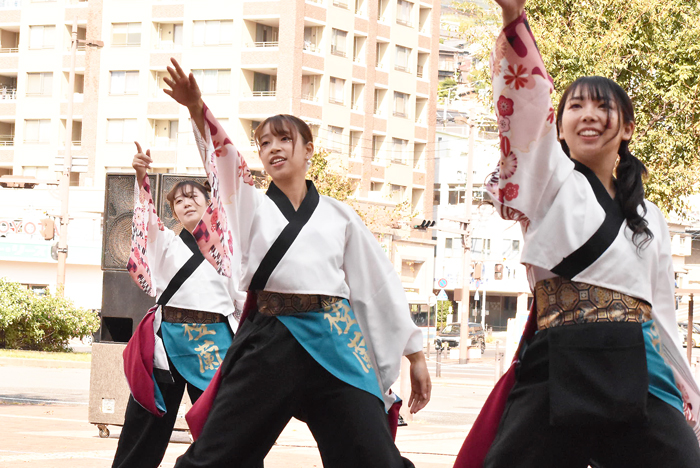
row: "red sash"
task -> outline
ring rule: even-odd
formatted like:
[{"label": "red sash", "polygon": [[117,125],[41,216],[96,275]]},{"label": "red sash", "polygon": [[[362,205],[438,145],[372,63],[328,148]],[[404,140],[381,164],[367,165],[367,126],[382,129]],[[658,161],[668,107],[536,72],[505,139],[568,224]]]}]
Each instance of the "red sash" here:
[{"label": "red sash", "polygon": [[155,344],[153,325],[155,315],[154,313],[158,306],[156,305],[148,311],[138,326],[123,352],[124,369],[126,377],[132,396],[144,409],[157,416],[162,417],[165,413],[156,408],[155,397],[155,390],[153,376],[153,359]]}]

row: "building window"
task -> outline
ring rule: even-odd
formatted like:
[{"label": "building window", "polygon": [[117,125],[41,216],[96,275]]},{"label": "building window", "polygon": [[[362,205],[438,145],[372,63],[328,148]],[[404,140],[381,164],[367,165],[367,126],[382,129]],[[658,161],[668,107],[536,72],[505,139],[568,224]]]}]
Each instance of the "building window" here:
[{"label": "building window", "polygon": [[339,127],[332,126],[328,125],[329,139],[328,137],[329,145],[329,150],[337,152],[341,152],[342,148],[342,138],[343,128]]},{"label": "building window", "polygon": [[46,73],[27,73],[27,96],[50,96],[52,93],[53,73],[50,72]]},{"label": "building window", "polygon": [[393,138],[392,162],[396,162],[398,163],[405,164],[406,160],[406,154],[408,146],[408,142],[409,141],[397,138]]},{"label": "building window", "polygon": [[210,21],[194,21],[193,36],[193,46],[233,44],[233,20],[227,20],[221,21],[217,20]]},{"label": "building window", "polygon": [[137,140],[137,119],[107,119],[107,142],[112,143],[129,143]]},{"label": "building window", "polygon": [[256,32],[255,47],[279,47],[279,28],[262,24],[256,24]]},{"label": "building window", "polygon": [[42,26],[36,25],[38,26],[30,26],[30,36],[29,49],[49,49],[54,48],[55,38],[55,26],[51,25]]},{"label": "building window", "polygon": [[401,185],[390,184],[390,198],[393,202],[398,203],[403,202],[406,189],[406,187]]},{"label": "building window", "polygon": [[50,139],[51,123],[50,119],[44,119],[40,120],[25,120],[25,142],[30,143],[49,143]]},{"label": "building window", "polygon": [[141,43],[141,23],[114,23],[112,26],[112,46],[139,46]]},{"label": "building window", "polygon": [[346,50],[347,32],[333,28],[332,30],[331,53],[338,56],[346,57]]},{"label": "building window", "polygon": [[411,19],[411,15],[413,4],[410,2],[403,0],[397,0],[397,15],[396,20],[397,24],[408,26],[412,26]]},{"label": "building window", "polygon": [[322,27],[304,27],[304,44],[303,49],[312,52],[320,53],[320,44],[323,33]]},{"label": "building window", "polygon": [[301,98],[305,100],[316,102],[318,100],[317,96],[317,92],[320,86],[320,75],[302,75],[302,94]]},{"label": "building window", "polygon": [[373,135],[372,140],[372,148],[373,160],[376,161],[380,160],[382,157],[382,146],[384,141],[384,137],[379,135]]},{"label": "building window", "polygon": [[433,205],[436,206],[440,205],[440,193],[441,185],[439,184],[434,184],[433,197]]},{"label": "building window", "polygon": [[272,97],[276,95],[276,81],[277,77],[273,75],[269,75],[261,73],[256,72],[254,73],[253,92],[253,96],[258,97]]},{"label": "building window", "polygon": [[376,68],[380,68],[378,69],[384,68],[384,58],[386,50],[387,50],[388,44],[384,43],[381,43],[377,42],[376,47]]},{"label": "building window", "polygon": [[411,50],[412,49],[397,45],[396,50],[395,64],[394,68],[399,71],[410,72],[410,62]]},{"label": "building window", "polygon": [[360,158],[362,136],[363,132],[359,131],[350,131],[349,140],[349,156],[351,157]]},{"label": "building window", "polygon": [[453,238],[446,238],[445,241],[445,251],[444,256],[447,257],[451,257],[453,252],[452,250],[453,248]]},{"label": "building window", "polygon": [[393,115],[395,116],[407,118],[408,114],[407,112],[410,95],[404,93],[398,92],[394,92],[394,108]]},{"label": "building window", "polygon": [[330,77],[329,103],[344,104],[344,87],[345,81],[346,80],[334,77]]},{"label": "building window", "polygon": [[466,190],[464,186],[458,185],[449,185],[449,191],[448,204],[452,205],[465,204],[465,198]]},{"label": "building window", "polygon": [[382,191],[384,183],[383,182],[379,182],[373,181],[370,184],[370,192],[377,192],[377,193]]},{"label": "building window", "polygon": [[352,108],[355,110],[362,110],[363,106],[362,101],[363,92],[364,88],[364,84],[358,83],[352,83],[351,96]]},{"label": "building window", "polygon": [[202,94],[230,94],[231,71],[230,69],[210,70],[212,69],[200,70],[191,70],[201,90]]},{"label": "building window", "polygon": [[382,108],[384,97],[386,94],[386,90],[382,89],[375,88],[374,93],[374,115],[382,115]]},{"label": "building window", "polygon": [[366,38],[362,36],[355,36],[353,40],[353,61],[357,63],[364,63],[363,55],[365,42],[366,42]]},{"label": "building window", "polygon": [[110,74],[110,95],[138,94],[139,86],[139,71],[112,71]]},{"label": "building window", "polygon": [[162,50],[169,50],[182,47],[183,42],[183,24],[164,23],[160,23],[157,25],[158,31],[158,38],[156,42],[155,47]]}]

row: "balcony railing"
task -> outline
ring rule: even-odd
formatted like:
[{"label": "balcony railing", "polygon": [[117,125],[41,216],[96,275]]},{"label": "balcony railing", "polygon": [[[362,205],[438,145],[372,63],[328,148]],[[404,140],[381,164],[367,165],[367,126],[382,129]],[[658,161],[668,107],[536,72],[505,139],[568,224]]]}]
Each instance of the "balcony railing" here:
[{"label": "balcony railing", "polygon": [[342,105],[344,104],[344,101],[345,100],[332,97],[329,97],[329,103],[337,104]]},{"label": "balcony railing", "polygon": [[424,70],[424,66],[420,65],[417,65],[416,73],[418,78],[423,78]]},{"label": "balcony railing", "polygon": [[253,97],[275,97],[276,95],[276,90],[272,90],[268,91],[251,91],[253,92],[244,93],[244,97],[250,98]]},{"label": "balcony railing", "polygon": [[279,42],[277,41],[268,41],[266,42],[259,42],[247,43],[247,47],[252,48],[262,48],[279,47]]},{"label": "balcony railing", "polygon": [[21,0],[0,0],[0,8],[20,8],[21,6]]},{"label": "balcony railing", "polygon": [[318,97],[310,94],[303,94],[301,97],[302,101],[303,100],[314,102],[318,102]]},{"label": "balcony railing", "polygon": [[394,67],[394,69],[400,71],[408,73],[410,73],[410,68],[407,66],[400,65],[396,64]]},{"label": "balcony railing", "polygon": [[360,7],[355,9],[355,14],[361,16],[366,16],[366,14],[364,8]]},{"label": "balcony railing", "polygon": [[343,0],[333,0],[333,5],[340,8],[348,9],[348,5],[347,3],[342,1]]},{"label": "balcony railing", "polygon": [[400,18],[397,18],[396,21],[397,24],[403,25],[408,27],[412,27],[412,23],[408,20]]},{"label": "balcony railing", "polygon": [[393,111],[393,116],[397,117],[406,118],[408,117],[408,114],[404,112],[397,111]]},{"label": "balcony railing", "polygon": [[0,146],[6,147],[13,146],[14,146],[14,135],[0,135]]},{"label": "balcony railing", "polygon": [[312,43],[308,41],[305,41],[303,46],[303,50],[306,50],[312,52],[319,53],[320,51],[319,45],[317,44]]},{"label": "balcony railing", "polygon": [[5,100],[7,101],[16,100],[16,96],[17,90],[16,88],[0,88],[0,100]]},{"label": "balcony railing", "polygon": [[0,48],[0,53],[18,53],[18,48]]},{"label": "balcony railing", "polygon": [[340,50],[337,46],[333,45],[331,45],[331,54],[332,54],[337,56],[346,57],[346,53],[344,50]]}]

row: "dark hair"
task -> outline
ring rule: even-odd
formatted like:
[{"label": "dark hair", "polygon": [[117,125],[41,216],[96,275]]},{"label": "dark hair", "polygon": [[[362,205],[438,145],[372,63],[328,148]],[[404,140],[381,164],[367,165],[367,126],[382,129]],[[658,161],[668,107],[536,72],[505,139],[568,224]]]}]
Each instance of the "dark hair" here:
[{"label": "dark hair", "polygon": [[[276,136],[287,136],[291,138],[294,146],[296,145],[296,134],[301,135],[304,145],[313,141],[313,135],[308,125],[302,120],[295,116],[287,114],[279,114],[267,118],[260,123],[257,127],[254,136],[256,144],[260,149],[260,134],[257,129],[261,130],[269,124],[271,133]],[[292,131],[292,127],[296,129],[296,133]]]},{"label": "dark hair", "polygon": [[175,216],[174,205],[175,198],[179,190],[181,191],[183,196],[194,199],[195,195],[195,189],[202,193],[208,203],[210,198],[209,191],[210,190],[208,181],[203,185],[193,180],[183,180],[174,185],[172,189],[165,195],[172,212]]},{"label": "dark hair", "polygon": [[[644,200],[643,178],[647,176],[648,172],[644,164],[629,151],[629,141],[622,140],[618,149],[619,163],[616,169],[615,180],[617,195],[621,203],[627,225],[633,234],[633,242],[638,249],[644,248],[654,237],[644,216],[647,212]],[[596,76],[579,77],[564,91],[557,110],[557,133],[559,137],[559,130],[566,102],[574,92],[579,92],[594,100],[605,102],[608,106],[608,122],[605,127],[609,124],[611,108],[610,103],[614,102],[618,116],[618,128],[616,134],[622,124],[634,123],[634,111],[632,102],[627,93],[616,83],[608,78]],[[562,138],[560,143],[565,153],[570,157],[569,147]],[[639,214],[638,208],[641,204],[643,215]]]}]

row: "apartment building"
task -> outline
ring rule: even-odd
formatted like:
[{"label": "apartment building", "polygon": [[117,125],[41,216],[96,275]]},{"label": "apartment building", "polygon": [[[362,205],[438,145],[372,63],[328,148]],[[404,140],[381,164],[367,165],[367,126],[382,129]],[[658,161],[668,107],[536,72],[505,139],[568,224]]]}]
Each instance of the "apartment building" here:
[{"label": "apartment building", "polygon": [[[355,197],[360,201],[391,206],[406,201],[418,218],[431,214],[438,54],[439,0],[245,0],[230,2],[210,0],[0,0],[0,175],[36,177],[41,180],[55,180],[63,165],[68,96],[73,95],[72,159],[70,211],[73,218],[85,220],[69,225],[69,247],[90,244],[92,254],[81,257],[82,267],[99,273],[100,253],[94,233],[99,231],[106,173],[130,172],[135,139],[152,152],[154,172],[203,174],[187,112],[163,93],[167,65],[172,56],[195,75],[203,92],[205,101],[222,123],[253,171],[263,170],[251,138],[259,121],[274,113],[295,113],[310,124],[319,146],[331,152],[335,164],[345,170],[355,183]],[[14,271],[26,271],[19,280],[52,286],[55,264],[48,256],[50,243],[34,233],[8,231],[0,240],[0,275],[13,277]],[[60,212],[55,187],[41,184],[32,189],[0,189],[0,217],[18,225]],[[407,236],[384,239],[398,272],[402,271],[404,253],[432,270],[433,245],[429,235],[418,230]],[[78,38],[105,43],[100,49],[81,45],[77,51],[74,88],[69,91],[70,33],[74,19],[78,25]],[[407,288],[422,308],[433,288],[429,275],[404,276]],[[36,249],[31,265],[20,265],[26,257],[2,253],[23,251],[11,245],[20,243]],[[92,280],[78,281],[80,290],[102,287],[98,275]],[[71,296],[71,269],[78,255],[68,255],[67,293]]]}]

